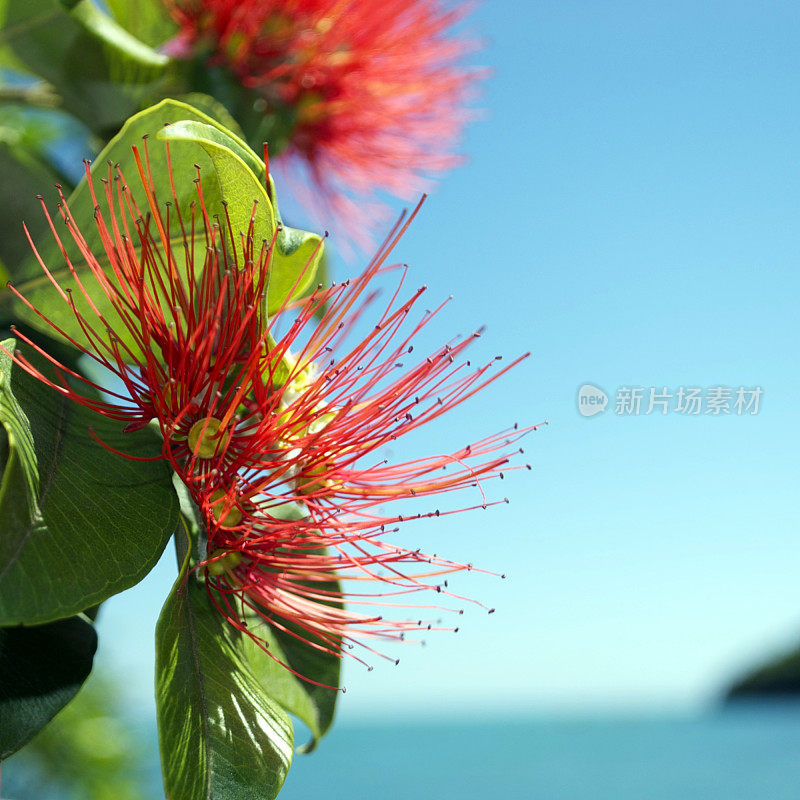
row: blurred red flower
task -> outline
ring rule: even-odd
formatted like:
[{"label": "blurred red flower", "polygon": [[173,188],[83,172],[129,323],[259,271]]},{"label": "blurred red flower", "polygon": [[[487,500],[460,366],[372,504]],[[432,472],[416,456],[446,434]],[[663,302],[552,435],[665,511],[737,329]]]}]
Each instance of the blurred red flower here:
[{"label": "blurred red flower", "polygon": [[[359,230],[361,246],[369,241],[364,223],[381,217],[380,192],[407,198],[420,192],[427,177],[452,167],[459,159],[454,154],[462,128],[470,115],[465,106],[482,72],[458,65],[464,55],[475,48],[475,41],[447,33],[470,9],[467,3],[450,9],[438,0],[164,0],[181,29],[166,49],[176,57],[201,56],[233,73],[240,83],[256,91],[263,114],[282,121],[287,141],[269,141],[275,155],[284,145],[283,158],[305,205],[311,205],[325,222],[339,222],[348,236]],[[296,177],[296,167],[308,172],[312,188],[302,189]]]}]

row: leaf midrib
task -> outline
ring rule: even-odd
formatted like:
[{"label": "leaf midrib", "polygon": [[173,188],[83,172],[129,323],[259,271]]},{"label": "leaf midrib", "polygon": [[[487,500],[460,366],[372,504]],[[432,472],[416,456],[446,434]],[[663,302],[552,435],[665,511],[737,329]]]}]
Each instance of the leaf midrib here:
[{"label": "leaf midrib", "polygon": [[209,754],[211,750],[211,739],[207,708],[207,703],[203,673],[199,649],[197,645],[197,623],[188,582],[192,577],[186,576],[187,583],[178,591],[185,594],[186,613],[191,652],[200,699],[200,712],[202,732],[202,745],[205,751],[205,758],[206,768],[204,797],[211,800],[212,776]]}]

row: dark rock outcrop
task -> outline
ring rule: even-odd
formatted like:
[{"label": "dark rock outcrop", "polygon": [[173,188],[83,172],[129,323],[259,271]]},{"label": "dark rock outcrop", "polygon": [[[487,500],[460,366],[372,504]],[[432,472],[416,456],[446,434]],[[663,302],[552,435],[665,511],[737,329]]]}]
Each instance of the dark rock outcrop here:
[{"label": "dark rock outcrop", "polygon": [[733,684],[727,691],[725,696],[725,700],[791,697],[800,697],[800,648],[766,663],[762,666],[757,668]]}]

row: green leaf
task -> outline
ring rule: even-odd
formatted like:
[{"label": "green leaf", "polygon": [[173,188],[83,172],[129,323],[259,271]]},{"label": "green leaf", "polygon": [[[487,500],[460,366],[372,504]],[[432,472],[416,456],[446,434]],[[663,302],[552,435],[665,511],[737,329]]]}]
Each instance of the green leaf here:
[{"label": "green leaf", "polygon": [[35,736],[75,695],[91,671],[97,640],[95,629],[83,615],[38,626],[0,628],[0,760],[5,759]]},{"label": "green leaf", "polygon": [[184,569],[162,611],[156,630],[156,686],[160,746],[166,795],[171,800],[272,800],[280,790],[292,761],[293,739],[291,722],[280,706],[265,696],[257,679],[237,648],[239,634],[212,605],[202,585]]},{"label": "green leaf", "polygon": [[21,265],[30,261],[31,249],[23,228],[23,220],[27,223],[32,236],[43,236],[48,228],[37,196],[60,181],[60,176],[48,166],[41,156],[22,145],[0,141],[0,175],[4,176],[0,184],[0,217],[8,221],[0,238],[0,260],[4,265],[8,276],[6,280],[13,279]]},{"label": "green leaf", "polygon": [[149,97],[165,85],[170,59],[139,41],[89,0],[80,0],[68,11],[59,0],[0,0],[0,61],[26,70],[48,81],[56,90],[61,99],[62,107],[79,118],[93,130],[101,133],[118,126]]},{"label": "green leaf", "polygon": [[[226,202],[235,233],[246,232],[252,216],[254,200],[258,202],[258,211],[255,216],[254,242],[270,241],[280,220],[276,206],[267,194],[264,180],[265,166],[247,145],[228,132],[206,124],[190,121],[183,121],[164,129],[158,134],[158,138],[172,142],[184,141],[199,144],[211,158],[221,190],[221,200]],[[281,225],[276,241],[270,273],[267,306],[267,312],[271,314],[279,310],[289,297],[301,297],[314,280],[323,249],[320,236]],[[271,194],[275,198],[274,184],[270,178]]]},{"label": "green leaf", "polygon": [[[271,658],[250,636],[241,636],[241,648],[253,671],[258,677],[264,690],[286,710],[301,719],[312,732],[312,740],[300,750],[310,753],[332,724],[339,692],[332,688],[340,685],[341,660],[339,656],[319,649],[308,642],[308,634],[298,627],[287,623],[289,632],[276,628],[251,611],[246,616],[248,630],[263,640],[275,659]],[[290,502],[270,509],[271,516],[286,520],[298,520],[308,516],[308,510],[296,503]],[[337,580],[314,585],[316,589],[341,595],[341,586]],[[291,670],[315,682],[310,683],[299,678]],[[330,603],[341,609],[343,603]],[[287,669],[279,661],[291,668]]]},{"label": "green leaf", "polygon": [[[245,614],[248,629],[267,644],[269,650],[275,658],[270,657],[250,636],[234,634],[238,650],[257,678],[263,692],[287,711],[302,720],[311,731],[312,740],[300,750],[309,753],[331,726],[339,693],[334,687],[339,687],[341,658],[333,654],[322,651],[307,642],[307,634],[298,627],[289,625],[291,633],[277,629],[250,610]],[[187,536],[180,533],[176,536],[176,553],[180,564],[188,558],[193,565],[205,557],[205,540],[202,534],[202,522],[184,487],[179,493]],[[272,516],[286,520],[298,520],[308,516],[308,510],[296,503],[288,502],[270,509]],[[341,588],[337,580],[315,585],[326,591],[341,593]],[[316,685],[300,679],[291,670],[314,681]],[[338,607],[342,607],[342,603],[332,603]]]},{"label": "green leaf", "polygon": [[267,313],[271,315],[279,311],[288,297],[297,298],[306,296],[321,281],[318,272],[324,250],[321,238],[317,235],[283,225],[276,239],[275,250],[268,294]]},{"label": "green leaf", "polygon": [[[315,685],[302,680],[267,654],[249,636],[241,636],[240,647],[251,669],[257,677],[264,692],[290,713],[295,715],[307,725],[313,735],[311,741],[301,749],[305,752],[311,752],[332,724],[339,692],[333,689]],[[249,630],[264,640],[273,656],[289,666],[299,674],[330,687],[339,687],[341,658],[335,655],[318,650],[304,640],[307,634],[297,628],[293,629],[299,638],[275,628],[251,613],[247,619]],[[325,589],[338,584],[326,584]]]},{"label": "green leaf", "polygon": [[173,483],[179,498],[181,514],[181,523],[174,538],[177,562],[179,568],[186,561],[187,555],[193,564],[203,560],[205,553],[206,543],[201,512],[191,498],[189,490],[176,474],[173,474]]},{"label": "green leaf", "polygon": [[[167,465],[162,461],[133,461],[109,451],[89,436],[89,428],[110,447],[143,459],[160,455],[161,449],[157,434],[149,428],[135,433],[122,433],[121,424],[103,417],[56,393],[16,365],[7,353],[0,350],[0,422],[7,438],[0,489],[0,625],[42,623],[70,616],[138,582],[152,569],[178,522],[179,506]],[[44,359],[8,338],[1,345],[8,352],[19,350],[39,368],[53,375]]]},{"label": "green leaf", "polygon": [[[247,156],[243,145],[239,144],[232,135],[211,124],[188,120],[178,122],[160,130],[157,138],[171,143],[182,142],[191,145],[199,145],[209,156],[214,168],[221,201],[226,203],[234,236],[247,231],[252,218],[254,225],[254,241],[257,247],[260,242],[271,240],[277,224],[273,208],[265,189],[245,160]],[[255,214],[253,214],[254,203],[258,204]]]},{"label": "green leaf", "polygon": [[244,140],[244,135],[238,122],[230,112],[226,105],[214,96],[200,92],[192,92],[173,99],[186,104],[208,116],[240,140]]},{"label": "green leaf", "polygon": [[[169,140],[177,206],[188,219],[191,204],[197,200],[195,181],[198,165],[201,172],[203,196],[210,215],[223,214],[222,201],[227,200],[236,233],[247,230],[254,199],[259,199],[256,223],[259,236],[270,239],[278,218],[263,186],[264,165],[244,143],[209,116],[181,102],[166,100],[131,118],[100,154],[91,168],[97,182],[108,174],[108,163],[119,164],[140,208],[147,209],[147,201],[139,179],[131,147],[142,147],[142,136],[157,134]],[[278,236],[270,280],[270,312],[278,307],[315,250],[318,260],[322,250],[320,237],[286,228]],[[56,297],[53,288],[33,258],[25,267],[15,285],[36,307],[47,308],[50,319],[76,339],[82,339],[82,332],[71,309]],[[68,200],[71,216],[78,224],[93,253],[103,263],[105,251],[94,221],[94,206],[87,182],[82,181]],[[147,147],[157,196],[161,202],[171,198],[165,146],[152,140]],[[44,260],[64,289],[76,288],[53,237],[48,237],[37,244]],[[129,346],[134,347],[106,298],[99,293],[94,299],[115,331]],[[20,302],[13,302],[14,312],[32,326],[44,330],[43,322]],[[65,237],[64,243],[80,275],[88,269],[71,238]],[[183,240],[176,233],[172,238],[174,254],[180,270],[184,257]],[[76,307],[93,317],[77,289],[73,294]],[[313,278],[313,264],[301,282],[307,286]],[[200,235],[194,246],[205,249],[205,242]],[[203,259],[199,257],[194,262],[200,266]],[[163,132],[165,123],[171,126]],[[94,285],[92,278],[86,284]]]},{"label": "green leaf", "polygon": [[149,47],[116,23],[113,18],[104,13],[90,0],[79,0],[70,10],[71,16],[82,24],[85,29],[93,35],[108,48],[113,48],[115,57],[120,59],[122,70],[128,65],[134,69],[151,68],[157,71],[162,70],[168,63],[168,57]]},{"label": "green leaf", "polygon": [[152,47],[157,47],[163,44],[177,32],[177,27],[170,17],[163,2],[159,0],[106,0],[108,6],[115,19],[124,28],[139,40]]}]

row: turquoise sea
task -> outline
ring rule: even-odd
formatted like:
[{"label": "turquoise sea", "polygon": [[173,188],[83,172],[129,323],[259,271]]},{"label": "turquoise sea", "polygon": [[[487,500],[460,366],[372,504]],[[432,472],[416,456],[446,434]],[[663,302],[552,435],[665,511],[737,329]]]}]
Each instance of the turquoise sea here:
[{"label": "turquoise sea", "polygon": [[334,800],[487,800],[689,800],[797,800],[800,796],[800,706],[735,708],[690,718],[516,720],[429,724],[379,725],[343,728],[333,733],[314,754],[296,759],[280,800],[308,800],[319,796]]},{"label": "turquoise sea", "polygon": [[687,717],[518,719],[447,722],[393,723],[336,726],[314,754],[297,756],[279,800],[488,800],[746,800],[798,800],[800,796],[800,705],[741,706]]},{"label": "turquoise sea", "polygon": [[[800,705],[740,706],[692,716],[496,719],[450,722],[393,722],[337,725],[314,754],[297,756],[279,800],[508,800],[798,800],[800,796]],[[157,767],[155,742],[151,740],[151,771],[145,777],[150,798],[164,797]],[[3,784],[3,797],[30,800],[13,791],[12,781]]]}]

